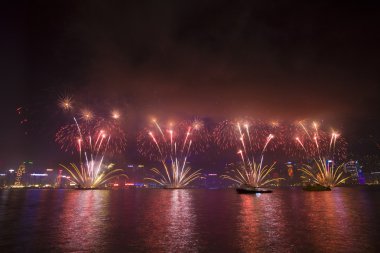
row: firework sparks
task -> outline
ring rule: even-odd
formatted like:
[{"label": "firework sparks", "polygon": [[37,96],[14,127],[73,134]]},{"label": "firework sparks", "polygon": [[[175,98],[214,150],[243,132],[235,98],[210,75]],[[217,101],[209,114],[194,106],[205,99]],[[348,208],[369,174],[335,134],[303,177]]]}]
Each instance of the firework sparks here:
[{"label": "firework sparks", "polygon": [[[96,188],[114,178],[120,176],[127,176],[121,173],[124,171],[120,169],[112,169],[112,167],[106,166],[104,164],[104,157],[110,144],[111,136],[104,130],[100,130],[95,133],[91,133],[92,128],[82,128],[76,119],[74,117],[75,124],[70,125],[61,132],[59,132],[59,141],[67,141],[72,144],[72,132],[76,132],[76,137],[73,145],[75,145],[79,154],[79,158],[80,162],[79,167],[72,162],[69,167],[62,164],[59,165],[70,173],[72,181],[82,188]],[[65,137],[65,133],[69,133],[70,137]]]},{"label": "firework sparks", "polygon": [[304,174],[304,175],[300,177],[307,181],[310,181],[315,184],[320,185],[324,187],[331,188],[343,183],[350,177],[343,178],[343,173],[342,169],[344,164],[339,165],[337,168],[334,168],[334,164],[333,161],[320,158],[321,159],[315,160],[315,169],[311,166],[307,165],[300,169]]},{"label": "firework sparks", "polygon": [[145,178],[155,182],[167,188],[183,188],[196,179],[200,177],[200,169],[192,172],[190,167],[187,166],[189,156],[193,152],[195,152],[197,146],[196,143],[201,142],[205,130],[201,121],[195,121],[190,124],[187,122],[183,122],[177,125],[170,124],[168,128],[161,127],[159,123],[155,119],[153,122],[153,128],[140,135],[139,142],[139,151],[152,159],[160,161],[163,167],[162,171],[153,167],[152,171],[158,178]]},{"label": "firework sparks", "polygon": [[[282,138],[277,138],[277,132],[280,132],[281,130],[278,122],[273,122],[267,123],[259,120],[247,119],[246,120],[236,121],[225,120],[219,124],[215,129],[213,135],[216,143],[222,150],[233,149],[240,145],[249,145],[249,147],[252,151],[257,152],[261,151],[267,142],[270,135],[274,136],[273,132],[276,132],[276,142],[271,141],[271,145],[265,148],[266,151],[272,151],[278,148],[281,143]],[[241,143],[243,134],[247,139],[247,143]]]},{"label": "firework sparks", "polygon": [[252,134],[255,131],[252,131],[250,125],[247,123],[242,124],[238,122],[236,125],[237,131],[239,134],[239,145],[241,149],[237,152],[241,159],[241,165],[233,169],[231,175],[222,175],[222,178],[228,179],[238,183],[242,185],[247,185],[253,187],[259,187],[264,186],[272,182],[277,181],[283,178],[275,178],[269,179],[269,175],[274,169],[275,162],[271,166],[263,165],[264,153],[271,141],[271,140],[276,137],[272,134],[268,134],[261,150],[259,153],[260,154],[258,162],[255,159],[255,153],[257,153],[255,142],[258,138]]},{"label": "firework sparks", "polygon": [[[296,140],[305,152],[308,157],[314,157],[314,167],[309,165],[305,165],[299,170],[304,173],[301,177],[309,182],[328,188],[334,187],[344,182],[350,177],[343,178],[343,171],[341,171],[344,163],[334,169],[334,158],[341,159],[344,157],[342,151],[345,155],[345,146],[346,142],[342,139],[338,133],[333,130],[330,136],[327,132],[320,131],[318,123],[313,122],[312,130],[308,130],[306,126],[300,121],[300,124],[305,134],[304,142],[302,142],[297,136]],[[336,153],[336,148],[337,140],[342,147],[338,151],[338,156]],[[307,146],[303,143],[305,142],[309,144]]]},{"label": "firework sparks", "polygon": [[[241,185],[247,185],[253,187],[261,187],[267,185],[272,182],[278,181],[279,180],[283,180],[283,178],[271,178],[273,179],[268,178],[269,174],[276,168],[274,168],[275,162],[270,166],[264,165],[263,167],[262,163],[251,163],[249,167],[245,166],[239,167],[232,170],[232,175],[222,175],[222,178],[228,179],[238,183]],[[242,157],[242,153],[241,154]]]},{"label": "firework sparks", "polygon": [[87,109],[83,109],[81,115],[81,119],[82,119],[86,121],[90,121],[94,118],[94,114],[92,113],[93,112]]},{"label": "firework sparks", "polygon": [[118,177],[122,177],[129,178],[124,174],[122,169],[115,169],[109,168],[99,162],[94,161],[90,161],[89,163],[85,165],[82,164],[78,167],[75,163],[70,163],[70,166],[66,166],[60,163],[60,166],[67,170],[71,176],[69,179],[72,182],[76,184],[81,188],[88,189],[92,189],[97,188],[111,180]]},{"label": "firework sparks", "polygon": [[[80,111],[79,117],[74,116],[74,123],[63,126],[56,132],[55,140],[60,146],[62,150],[66,151],[77,152],[79,157],[79,165],[72,163],[68,166],[61,164],[59,165],[70,173],[70,180],[75,183],[81,188],[97,188],[113,178],[121,176],[126,177],[121,169],[113,169],[112,166],[104,166],[104,159],[106,154],[111,154],[120,153],[125,150],[126,142],[126,136],[119,123],[118,119],[120,114],[113,111],[112,119],[104,118],[95,115],[87,109]],[[60,107],[64,110],[69,110],[73,109],[71,97],[67,96],[59,100]],[[77,114],[73,110],[72,114]]]},{"label": "firework sparks", "polygon": [[298,143],[300,144],[304,151],[305,150],[307,152],[305,147],[301,141],[299,137],[297,137],[295,138]]},{"label": "firework sparks", "polygon": [[[104,139],[99,137],[106,136],[110,136],[107,147],[103,145],[97,148],[102,152],[106,149],[108,154],[118,154],[124,151],[126,146],[126,135],[120,124],[118,120],[109,119],[100,117],[93,118],[93,120],[89,121],[81,117],[80,120],[75,122],[76,123],[66,125],[61,127],[56,134],[55,140],[65,152],[71,152],[73,153],[79,151],[80,148],[89,148],[93,144],[98,143]],[[87,136],[88,142],[83,140],[83,136]],[[81,140],[81,145],[78,145],[78,140]],[[78,127],[80,130],[79,132]]]},{"label": "firework sparks", "polygon": [[308,126],[307,122],[300,122],[296,125],[300,126],[294,128],[293,135],[296,135],[295,140],[296,146],[301,147],[301,150],[304,151],[302,155],[305,158],[318,158],[325,157],[326,159],[337,160],[341,161],[345,159],[347,151],[347,142],[335,131],[330,132],[322,129],[322,128],[318,123],[314,122]]},{"label": "firework sparks", "polygon": [[111,114],[112,118],[116,120],[120,118],[120,112],[116,110],[112,111]]},{"label": "firework sparks", "polygon": [[73,101],[72,97],[68,96],[66,96],[59,98],[58,103],[58,104],[64,111],[68,111],[72,109],[73,109]]},{"label": "firework sparks", "polygon": [[[331,159],[344,160],[347,152],[347,142],[334,130],[332,135],[323,125],[315,121],[310,123],[306,121],[299,121],[295,123],[272,121],[267,122],[253,119],[245,119],[238,121],[233,121],[227,120],[222,122],[214,129],[213,136],[216,144],[222,150],[227,150],[234,149],[238,146],[243,145],[248,148],[257,153],[261,152],[263,148],[265,152],[275,152],[279,155],[283,154],[290,158],[302,160],[307,159],[321,155]],[[241,140],[242,133],[248,142],[243,144]],[[265,147],[270,135],[276,138],[270,138],[270,144]]]}]

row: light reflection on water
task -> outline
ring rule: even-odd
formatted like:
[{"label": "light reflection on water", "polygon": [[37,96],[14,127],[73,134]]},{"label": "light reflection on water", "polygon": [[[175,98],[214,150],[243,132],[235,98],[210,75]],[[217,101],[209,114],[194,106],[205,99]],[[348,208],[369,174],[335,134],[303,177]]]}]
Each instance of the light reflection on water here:
[{"label": "light reflection on water", "polygon": [[196,215],[192,206],[192,196],[190,192],[185,190],[174,190],[171,197],[169,210],[167,214],[167,218],[169,222],[167,233],[168,237],[167,237],[169,244],[167,245],[167,249],[172,252],[177,251],[182,251],[186,249],[192,249],[196,248],[197,242],[194,237],[194,228],[196,219]]},{"label": "light reflection on water", "polygon": [[60,223],[64,224],[60,229],[59,237],[56,239],[60,249],[61,249],[65,252],[77,252],[87,248],[90,251],[101,251],[102,249],[106,250],[107,242],[103,239],[108,232],[109,234],[107,220],[108,222],[108,211],[110,191],[94,191],[88,190],[86,191],[71,191],[66,197],[65,202],[68,203],[64,205],[61,213],[58,218]]},{"label": "light reflection on water", "polygon": [[194,251],[196,253],[197,241],[194,237],[194,228],[196,224],[196,215],[192,203],[192,196],[191,191],[179,189],[177,190],[157,191],[157,193],[153,193],[158,195],[157,198],[150,200],[152,201],[144,212],[145,215],[144,220],[151,224],[148,226],[142,226],[143,230],[149,230],[145,237],[142,235],[145,241],[149,251],[160,252],[189,252]]},{"label": "light reflection on water", "polygon": [[288,229],[288,222],[284,216],[283,212],[288,209],[286,203],[284,203],[282,198],[276,195],[261,194],[259,195],[240,195],[241,205],[238,226],[239,235],[238,240],[240,248],[244,252],[258,252],[256,251],[265,252],[270,251],[280,247],[283,252],[287,252],[291,247],[291,243],[284,241],[287,237]]},{"label": "light reflection on water", "polygon": [[380,191],[376,188],[337,188],[330,192],[304,192],[300,189],[276,189],[273,194],[250,195],[240,195],[231,190],[170,190],[138,189],[114,191],[99,190],[89,191],[65,190],[0,190],[0,252],[169,252],[378,252],[379,247],[380,201]]},{"label": "light reflection on water", "polygon": [[305,198],[305,207],[307,208],[308,216],[306,228],[310,230],[313,247],[321,249],[324,252],[331,252],[338,248],[343,252],[354,252],[352,246],[362,245],[355,251],[366,252],[370,252],[374,249],[370,239],[366,234],[366,227],[377,220],[372,221],[366,217],[368,213],[361,204],[361,200],[354,198],[348,198],[343,192],[344,188],[338,188],[331,192],[322,192],[318,196],[317,192],[311,192],[309,198]]}]

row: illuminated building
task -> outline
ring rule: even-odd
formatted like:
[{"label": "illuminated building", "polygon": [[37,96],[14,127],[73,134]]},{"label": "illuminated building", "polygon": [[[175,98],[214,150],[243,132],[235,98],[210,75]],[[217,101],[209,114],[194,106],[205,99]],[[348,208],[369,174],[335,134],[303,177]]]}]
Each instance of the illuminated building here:
[{"label": "illuminated building", "polygon": [[55,186],[58,171],[50,168],[46,169],[35,169],[31,172],[28,173],[27,181],[27,185],[42,187],[47,186],[51,187]]},{"label": "illuminated building", "polygon": [[127,167],[126,173],[128,176],[128,182],[143,182],[145,177],[146,177],[145,172],[145,166],[142,164],[128,164]]},{"label": "illuminated building", "polygon": [[347,182],[350,183],[356,184],[359,183],[359,172],[361,172],[361,170],[358,161],[351,160],[345,164],[344,169],[345,173],[347,173],[351,176]]},{"label": "illuminated building", "polygon": [[16,172],[16,174],[14,186],[20,187],[21,186],[25,184],[24,179],[23,181],[23,176],[26,172],[25,163],[24,163],[22,164],[21,164]]},{"label": "illuminated building", "polygon": [[366,184],[380,184],[380,171],[373,171],[369,173],[367,173],[365,174]]}]

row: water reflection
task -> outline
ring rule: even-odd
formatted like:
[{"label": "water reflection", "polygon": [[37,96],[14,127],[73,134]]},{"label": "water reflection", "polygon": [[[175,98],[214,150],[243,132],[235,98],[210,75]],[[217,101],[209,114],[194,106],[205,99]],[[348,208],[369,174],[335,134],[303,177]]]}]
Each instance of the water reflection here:
[{"label": "water reflection", "polygon": [[343,190],[338,188],[333,190],[333,192],[317,192],[309,193],[309,198],[305,198],[305,204],[308,214],[308,219],[305,220],[307,228],[310,232],[310,236],[313,240],[313,247],[319,249],[323,252],[330,252],[334,251],[338,248],[344,252],[352,252],[352,243],[357,242],[366,246],[361,249],[367,251],[372,249],[367,237],[362,237],[363,225],[357,218],[358,213],[356,213],[353,206],[351,206],[355,200],[345,192],[341,192]]},{"label": "water reflection", "polygon": [[357,202],[364,201],[353,199],[352,194],[359,194],[353,189],[338,188],[330,192],[311,192],[279,190],[272,194],[257,196],[244,195],[239,196],[241,205],[237,230],[239,234],[238,243],[242,252],[273,252],[279,249],[283,252],[301,251],[306,252],[354,252],[358,250],[357,245],[362,245],[359,251],[373,252],[375,248],[371,239],[366,232],[374,224],[370,221],[375,217],[366,217],[361,212],[369,213],[363,210],[363,206],[368,206],[368,202],[361,207]]},{"label": "water reflection", "polygon": [[286,219],[283,212],[285,204],[281,198],[275,194],[259,194],[255,195],[240,195],[241,206],[240,209],[238,225],[239,239],[239,245],[242,252],[265,252],[274,250],[279,245],[283,245],[282,250],[287,251],[287,247],[292,245],[289,243],[284,243],[281,239],[286,237],[288,221]]},{"label": "water reflection", "polygon": [[60,231],[57,241],[58,247],[65,252],[76,252],[80,251],[93,252],[105,251],[105,247],[108,245],[104,235],[108,234],[108,206],[110,191],[95,190],[93,191],[72,191],[67,193],[65,200],[65,204],[60,216],[57,218],[57,222],[61,225],[59,229]]},{"label": "water reflection", "polygon": [[160,252],[196,252],[197,242],[195,235],[195,229],[196,215],[193,206],[193,196],[191,190],[183,189],[177,190],[157,190],[155,193],[155,197],[145,211],[144,221],[149,223],[149,233],[145,233],[145,238],[146,246],[149,247],[149,251]]},{"label": "water reflection", "polygon": [[330,192],[305,192],[300,189],[277,189],[273,194],[251,195],[238,195],[235,191],[225,190],[216,191],[198,190],[164,190],[142,189],[114,191],[40,190],[0,191],[0,252],[174,252],[375,252],[380,246],[378,225],[380,221],[380,191],[364,188],[338,188]]},{"label": "water reflection", "polygon": [[197,242],[194,238],[194,228],[196,220],[196,216],[194,210],[192,206],[192,195],[190,190],[176,190],[172,191],[172,195],[170,201],[171,204],[168,213],[167,219],[169,220],[168,233],[168,240],[172,242],[169,245],[169,251],[174,252],[174,251],[188,249],[186,250],[195,249]]}]

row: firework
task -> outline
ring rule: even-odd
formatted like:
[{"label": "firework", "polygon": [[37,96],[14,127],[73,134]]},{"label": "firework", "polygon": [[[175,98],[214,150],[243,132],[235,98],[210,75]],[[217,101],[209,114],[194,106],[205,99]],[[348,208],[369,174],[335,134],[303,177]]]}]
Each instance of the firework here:
[{"label": "firework", "polygon": [[275,162],[270,166],[267,165],[263,166],[262,163],[263,162],[257,163],[252,162],[249,166],[243,166],[236,168],[232,171],[232,175],[222,175],[222,178],[228,179],[238,183],[241,185],[247,185],[253,187],[261,187],[275,181],[281,180],[283,178],[275,178],[269,179],[268,177],[271,172],[276,168],[274,168]]},{"label": "firework", "polygon": [[340,134],[333,130],[330,134],[326,131],[320,130],[320,126],[316,121],[311,124],[302,121],[298,123],[300,130],[295,142],[297,142],[308,158],[313,158],[314,162],[314,167],[306,164],[300,170],[304,174],[300,177],[314,184],[316,184],[327,188],[331,188],[344,182],[348,177],[343,178],[343,171],[339,171],[343,168],[344,162],[336,168],[334,168],[335,160],[342,160],[345,158],[346,148],[346,143],[343,138],[340,137]]},{"label": "firework", "polygon": [[191,168],[187,166],[189,156],[196,152],[196,148],[202,146],[199,143],[203,142],[205,131],[202,121],[185,122],[175,125],[170,123],[169,127],[163,127],[154,119],[152,129],[146,129],[140,136],[138,140],[139,144],[139,151],[144,155],[154,160],[160,161],[163,167],[161,170],[154,168],[151,171],[158,177],[154,178],[145,178],[155,182],[167,188],[182,188],[184,187],[194,180],[200,177],[199,170],[192,172]]},{"label": "firework", "polygon": [[[75,123],[68,124],[61,127],[57,132],[55,136],[55,140],[65,152],[69,152],[74,153],[79,151],[78,139],[83,139],[80,135],[85,136],[91,141],[82,141],[81,148],[86,148],[90,149],[94,142],[102,136],[105,135],[110,137],[107,147],[103,146],[99,152],[103,152],[106,148],[108,155],[119,154],[125,151],[127,138],[125,132],[122,127],[121,112],[113,109],[109,115],[109,110],[106,114],[100,110],[95,113],[87,107],[73,106],[73,101],[72,96],[66,95],[58,99],[58,105],[65,111],[70,111],[71,119],[75,117]],[[79,127],[80,133],[78,130]]]},{"label": "firework", "polygon": [[94,116],[93,112],[88,109],[83,109],[81,112],[81,119],[87,121],[87,122],[92,120],[93,118],[94,120]]},{"label": "firework", "polygon": [[191,152],[194,154],[198,154],[206,151],[209,147],[210,141],[211,143],[211,138],[208,130],[205,124],[202,120],[198,119],[194,119],[196,120],[191,120],[181,121],[178,125],[178,130],[181,131],[186,132],[186,135],[188,132],[192,135],[187,138],[191,137],[192,145],[192,147]]},{"label": "firework", "polygon": [[60,107],[65,111],[69,110],[73,117],[74,123],[63,126],[56,132],[55,140],[60,146],[62,150],[78,154],[79,158],[79,165],[72,163],[68,166],[61,164],[60,165],[71,174],[70,180],[74,182],[81,188],[96,188],[114,178],[120,176],[125,176],[120,169],[115,169],[111,166],[105,166],[104,159],[106,154],[111,154],[120,153],[125,150],[126,142],[126,136],[120,125],[120,113],[116,111],[112,112],[111,117],[107,118],[95,114],[88,109],[82,109],[74,108],[71,96],[64,96],[58,102]]},{"label": "firework", "polygon": [[339,133],[333,130],[329,132],[324,129],[316,122],[311,123],[304,121],[299,121],[296,125],[292,134],[294,138],[293,142],[294,142],[300,151],[302,151],[304,158],[319,158],[323,157],[327,159],[341,161],[346,158],[347,148],[347,143],[343,137],[341,137]]},{"label": "firework", "polygon": [[[241,164],[237,167],[233,169],[231,175],[222,175],[222,178],[229,179],[238,183],[247,185],[253,187],[259,187],[264,186],[274,181],[282,180],[282,178],[277,178],[269,179],[268,177],[274,169],[275,162],[271,166],[263,165],[264,153],[270,146],[271,141],[276,137],[272,134],[268,134],[265,139],[257,137],[263,134],[259,131],[251,131],[252,126],[247,123],[242,124],[238,122],[235,126],[237,130],[238,134],[238,145],[241,149],[237,152],[241,159]],[[261,143],[261,148],[258,153],[258,147]],[[258,141],[260,144],[257,144]],[[259,160],[257,159],[259,156]],[[256,158],[258,161],[257,163]]]},{"label": "firework", "polygon": [[100,130],[92,133],[92,127],[88,127],[82,128],[75,117],[74,119],[75,123],[64,129],[66,130],[62,132],[61,131],[59,140],[66,140],[64,133],[66,132],[72,135],[75,130],[71,128],[76,128],[76,139],[74,142],[75,144],[71,143],[72,136],[68,137],[68,141],[71,145],[75,145],[79,155],[80,164],[78,166],[73,163],[70,164],[70,166],[60,165],[69,172],[72,177],[71,180],[77,184],[82,188],[96,188],[115,177],[124,176],[121,169],[113,169],[112,166],[104,166],[104,157],[110,145],[111,135],[104,130]]},{"label": "firework", "polygon": [[315,159],[315,166],[314,168],[308,165],[304,165],[304,168],[299,169],[305,174],[300,177],[305,180],[310,181],[315,184],[320,185],[324,187],[331,188],[345,182],[349,177],[342,177],[343,173],[342,169],[344,164],[339,165],[337,168],[334,168],[334,164],[333,161],[320,158],[319,160]]},{"label": "firework", "polygon": [[[92,150],[94,142],[101,140],[101,136],[106,136],[110,137],[108,141],[107,146],[102,145],[101,147],[98,147],[100,152],[107,150],[108,154],[116,154],[120,153],[124,151],[126,146],[126,135],[122,128],[117,120],[97,117],[90,121],[80,119],[74,123],[66,125],[60,128],[58,132],[56,133],[55,140],[65,152],[78,152],[80,148],[86,148]],[[78,144],[78,140],[82,139],[81,135],[88,139],[88,141],[82,142],[80,147]],[[77,131],[79,127],[80,131]]]},{"label": "firework", "polygon": [[64,111],[68,111],[73,109],[73,100],[71,96],[64,96],[58,99],[58,104]]},{"label": "firework", "polygon": [[120,118],[120,115],[119,111],[115,110],[111,112],[111,114],[112,118],[116,120]]},{"label": "firework", "polygon": [[272,121],[265,121],[248,118],[247,119],[236,121],[227,120],[222,122],[214,129],[213,136],[216,144],[222,150],[227,150],[234,149],[242,143],[240,142],[242,132],[248,140],[247,144],[253,152],[259,153],[266,143],[267,137],[271,134],[275,137],[265,149],[266,152],[276,152],[276,155],[284,155],[287,157],[298,160],[303,160],[321,156],[340,161],[345,159],[347,151],[347,142],[341,137],[339,133],[333,130],[329,130],[325,127],[317,122],[300,121],[295,123]]},{"label": "firework", "polygon": [[127,178],[122,169],[113,169],[112,167],[103,165],[102,161],[96,161],[90,160],[85,166],[81,163],[79,167],[75,163],[70,163],[69,167],[62,164],[59,165],[67,170],[71,176],[69,179],[70,181],[76,183],[80,188],[87,189],[92,189],[97,188],[112,179],[122,176]]},{"label": "firework", "polygon": [[242,134],[246,136],[249,146],[250,150],[253,152],[260,152],[263,148],[267,141],[267,137],[271,134],[277,137],[271,141],[271,145],[266,147],[265,151],[271,151],[278,150],[284,142],[283,138],[284,134],[284,129],[282,124],[278,122],[267,122],[259,120],[249,118],[242,120],[236,121],[226,120],[217,125],[213,133],[215,141],[219,148],[223,150],[234,149],[241,144],[241,140]]},{"label": "firework", "polygon": [[119,153],[123,153],[121,152],[125,151],[126,145],[127,140],[126,135],[119,122],[118,119],[114,119],[98,118],[95,125],[94,129],[97,133],[102,131],[111,136],[110,140],[108,144],[108,153],[114,154]]}]

